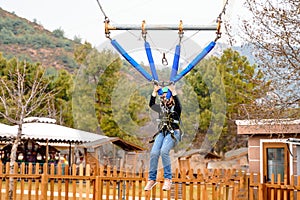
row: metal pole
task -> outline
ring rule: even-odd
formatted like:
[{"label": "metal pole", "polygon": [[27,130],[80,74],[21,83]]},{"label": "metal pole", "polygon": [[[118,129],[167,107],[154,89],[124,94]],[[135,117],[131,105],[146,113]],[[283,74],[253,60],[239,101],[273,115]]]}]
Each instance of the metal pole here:
[{"label": "metal pole", "polygon": [[[144,28],[146,29],[144,30],[179,30],[179,26],[177,25],[168,24],[162,25],[149,24],[148,26],[146,23],[145,27],[141,28],[143,27],[140,25],[133,25],[127,24],[125,25],[121,24],[117,24],[111,25],[107,24],[107,30],[141,30]],[[184,32],[186,30],[193,31],[216,31],[217,29],[217,25],[185,25],[182,27]]]}]

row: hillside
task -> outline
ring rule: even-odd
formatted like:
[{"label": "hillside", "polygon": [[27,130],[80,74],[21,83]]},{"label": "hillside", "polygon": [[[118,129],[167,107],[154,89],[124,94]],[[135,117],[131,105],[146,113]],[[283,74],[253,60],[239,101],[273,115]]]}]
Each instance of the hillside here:
[{"label": "hillside", "polygon": [[0,53],[2,53],[4,57],[9,58],[16,57],[20,59],[25,59],[31,62],[40,62],[43,66],[52,67],[59,69],[64,68],[71,71],[78,67],[74,59],[73,55],[74,49],[76,45],[80,45],[80,40],[75,41],[65,38],[63,30],[58,29],[51,32],[47,30],[41,25],[23,18],[19,17],[13,13],[8,12],[0,8]]}]

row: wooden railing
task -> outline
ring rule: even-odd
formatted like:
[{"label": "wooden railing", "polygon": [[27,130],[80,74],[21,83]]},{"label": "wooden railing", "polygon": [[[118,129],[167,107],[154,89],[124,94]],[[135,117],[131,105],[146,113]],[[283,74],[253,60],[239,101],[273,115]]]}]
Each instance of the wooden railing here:
[{"label": "wooden railing", "polygon": [[278,183],[275,183],[274,175],[271,182],[262,184],[259,180],[260,174],[247,173],[237,170],[224,170],[220,169],[214,170],[202,169],[185,171],[185,173],[180,173],[177,168],[172,179],[173,183],[171,190],[166,192],[162,190],[163,180],[163,171],[159,170],[158,183],[151,191],[145,192],[143,189],[146,183],[148,174],[141,171],[124,169],[120,170],[108,167],[104,169],[103,167],[91,169],[89,165],[83,166],[78,166],[74,165],[70,166],[38,164],[19,164],[15,163],[14,168],[14,173],[9,174],[9,162],[4,165],[0,163],[0,200],[9,200],[10,180],[14,183],[12,188],[14,200],[73,200],[106,200],[104,199],[123,200],[173,199],[196,200],[263,200],[269,199],[280,200],[289,200],[300,199],[300,178],[291,176],[289,181],[287,177],[277,177]]}]

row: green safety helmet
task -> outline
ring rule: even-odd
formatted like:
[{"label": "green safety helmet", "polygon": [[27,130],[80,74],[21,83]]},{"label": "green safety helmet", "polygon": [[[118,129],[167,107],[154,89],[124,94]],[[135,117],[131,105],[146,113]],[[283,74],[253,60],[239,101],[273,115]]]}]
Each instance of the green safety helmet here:
[{"label": "green safety helmet", "polygon": [[163,93],[167,93],[169,89],[167,88],[169,87],[163,87],[162,90]]},{"label": "green safety helmet", "polygon": [[166,98],[169,99],[171,98],[172,94],[172,92],[167,88],[169,87],[162,87],[164,88],[160,88],[158,91],[158,93],[160,96],[164,93],[167,93]]}]

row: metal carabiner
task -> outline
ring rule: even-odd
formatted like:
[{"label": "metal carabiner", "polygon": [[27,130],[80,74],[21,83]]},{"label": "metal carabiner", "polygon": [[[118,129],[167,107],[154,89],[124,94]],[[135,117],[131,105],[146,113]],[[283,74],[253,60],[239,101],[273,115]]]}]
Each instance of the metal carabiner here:
[{"label": "metal carabiner", "polygon": [[221,39],[221,33],[222,35],[221,30],[221,24],[222,22],[221,17],[220,15],[217,19],[217,23],[216,36],[217,34],[215,41],[217,41],[220,37]]},{"label": "metal carabiner", "polygon": [[145,28],[145,25],[146,23],[144,19],[142,22],[141,28],[142,30],[142,36],[145,41],[146,41],[146,38],[147,32]]},{"label": "metal carabiner", "polygon": [[165,53],[163,53],[162,64],[165,66],[169,65],[168,64],[168,62],[165,56]]},{"label": "metal carabiner", "polygon": [[180,42],[178,43],[180,43],[183,37],[184,32],[183,31],[183,23],[181,19],[178,27],[179,40]]},{"label": "metal carabiner", "polygon": [[105,36],[108,38],[110,38],[110,34],[109,27],[110,25],[109,24],[110,20],[106,17],[104,22],[105,24]]}]

